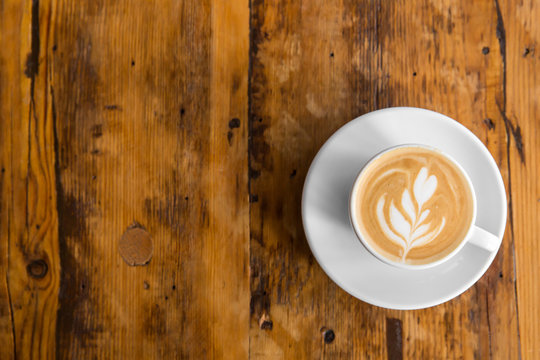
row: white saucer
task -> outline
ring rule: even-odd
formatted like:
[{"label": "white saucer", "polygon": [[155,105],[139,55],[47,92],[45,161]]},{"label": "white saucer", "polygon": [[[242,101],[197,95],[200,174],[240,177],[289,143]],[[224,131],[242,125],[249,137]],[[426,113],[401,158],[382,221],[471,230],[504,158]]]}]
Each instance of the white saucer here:
[{"label": "white saucer", "polygon": [[485,272],[492,262],[498,250],[491,253],[468,243],[453,257],[443,264],[424,270],[404,270],[383,263],[368,252],[354,234],[349,220],[348,209],[348,197],[356,175],[369,159],[384,149],[397,145],[415,143],[428,145],[441,149],[459,162],[471,178],[477,197],[477,225],[502,238],[506,222],[507,210],[506,195],[502,178],[494,159],[479,139],[461,124],[444,115],[424,109],[402,107],[384,109],[366,114],[346,124],[330,137],[320,150],[311,165],[305,181],[302,202],[302,214],[304,229],[311,249],[319,264],[332,280],[350,294],[365,302],[382,307],[394,309],[420,309],[440,304],[457,296],[474,284]]}]

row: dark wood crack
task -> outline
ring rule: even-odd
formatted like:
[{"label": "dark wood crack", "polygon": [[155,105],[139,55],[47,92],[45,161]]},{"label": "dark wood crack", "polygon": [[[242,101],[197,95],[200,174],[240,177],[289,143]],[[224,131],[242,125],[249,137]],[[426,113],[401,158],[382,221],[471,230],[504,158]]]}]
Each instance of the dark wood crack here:
[{"label": "dark wood crack", "polygon": [[[516,305],[517,338],[518,336],[518,354],[520,360],[522,358],[521,351],[521,341],[519,321],[519,309],[517,288],[516,273],[517,269],[516,265],[515,242],[513,214],[512,183],[511,162],[510,151],[511,133],[513,136],[512,125],[506,114],[506,102],[507,104],[506,87],[507,83],[506,78],[506,35],[504,23],[500,7],[499,0],[494,0],[497,18],[496,36],[498,40],[502,60],[503,82],[502,86],[503,96],[503,100],[502,104],[496,102],[505,124],[506,136],[507,165],[508,179],[508,201],[511,243],[511,247],[512,251],[514,272],[513,276],[515,307]],[[523,163],[524,159],[522,152],[519,154]],[[521,144],[521,151],[522,151],[523,146]],[[520,151],[518,147],[518,152]]]}]

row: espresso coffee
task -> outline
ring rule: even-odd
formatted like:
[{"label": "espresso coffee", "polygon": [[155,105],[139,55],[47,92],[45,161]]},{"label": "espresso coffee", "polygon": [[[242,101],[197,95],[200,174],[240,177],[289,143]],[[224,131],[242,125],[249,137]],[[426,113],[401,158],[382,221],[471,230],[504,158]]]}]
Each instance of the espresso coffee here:
[{"label": "espresso coffee", "polygon": [[429,264],[445,257],[458,247],[467,235],[474,217],[474,203],[472,190],[467,179],[459,167],[445,155],[436,150],[414,146],[406,146],[393,149],[383,154],[368,164],[357,181],[354,203],[359,234],[366,243],[381,256],[391,261],[412,265]]}]

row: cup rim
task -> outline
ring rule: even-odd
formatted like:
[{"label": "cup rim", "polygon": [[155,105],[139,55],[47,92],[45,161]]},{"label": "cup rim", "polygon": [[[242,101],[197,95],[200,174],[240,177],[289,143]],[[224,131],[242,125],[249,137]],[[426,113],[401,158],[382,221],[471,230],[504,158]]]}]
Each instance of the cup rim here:
[{"label": "cup rim", "polygon": [[[428,145],[416,143],[407,143],[393,146],[385,149],[379,152],[372,157],[368,161],[359,171],[354,180],[349,196],[349,220],[357,238],[368,251],[379,260],[392,266],[403,269],[414,270],[420,270],[434,267],[447,261],[460,251],[470,239],[475,227],[477,212],[477,202],[475,190],[470,177],[460,164],[449,154],[435,147]],[[369,165],[388,152],[401,148],[407,147],[416,147],[425,149],[436,152],[445,157],[456,166],[465,178],[471,192],[473,204],[473,212],[467,233],[456,248],[444,257],[435,261],[425,264],[404,264],[389,259],[378,253],[368,242],[364,240],[356,220],[356,208],[354,199],[357,192],[360,179]]]}]

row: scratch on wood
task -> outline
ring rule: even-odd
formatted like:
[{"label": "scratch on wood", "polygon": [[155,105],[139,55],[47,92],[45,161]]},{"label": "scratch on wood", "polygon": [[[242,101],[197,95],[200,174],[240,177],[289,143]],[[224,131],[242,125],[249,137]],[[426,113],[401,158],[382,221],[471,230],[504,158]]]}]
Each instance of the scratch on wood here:
[{"label": "scratch on wood", "polygon": [[[522,140],[521,129],[519,125],[514,126],[506,114],[502,106],[498,102],[497,104],[502,118],[505,124],[507,135],[508,146],[509,148],[510,137],[510,133],[514,139],[516,148],[520,157],[521,163],[525,166],[524,146]],[[508,152],[508,156],[510,155]]]},{"label": "scratch on wood", "polygon": [[492,338],[491,332],[490,315],[489,296],[488,292],[489,286],[489,276],[487,279],[488,285],[486,288],[486,308],[487,324],[488,330],[489,350],[489,354],[490,354],[489,358],[492,359],[492,341],[491,336]]},{"label": "scratch on wood", "polygon": [[[268,276],[263,276],[261,267],[251,250],[251,240],[254,236],[252,228],[253,217],[252,216],[252,203],[258,202],[258,195],[253,193],[252,180],[260,176],[260,171],[255,170],[253,166],[256,159],[253,155],[254,141],[253,142],[254,130],[254,121],[255,117],[254,113],[253,98],[254,91],[253,70],[255,66],[260,64],[258,57],[258,50],[259,46],[264,40],[259,22],[259,18],[255,12],[256,7],[253,1],[249,1],[249,53],[248,76],[248,94],[247,98],[248,102],[248,130],[247,169],[248,176],[247,183],[247,189],[250,201],[248,211],[249,215],[248,224],[250,236],[249,248],[251,280],[250,285],[251,296],[250,301],[250,314],[253,315],[257,311],[261,311],[261,308],[265,309],[267,315],[270,307],[270,300],[265,288],[268,284]],[[262,232],[257,240],[262,243]],[[249,344],[249,353],[251,353],[251,344]],[[255,283],[258,279],[258,283],[255,289]],[[251,335],[248,340],[251,342]]]},{"label": "scratch on wood", "polygon": [[402,342],[402,322],[400,319],[390,318],[386,318],[386,333],[387,347],[388,359],[391,360],[403,359]]},{"label": "scratch on wood", "polygon": [[495,2],[496,11],[497,15],[496,36],[498,40],[499,44],[499,48],[502,59],[503,69],[503,87],[504,111],[506,111],[506,39],[505,28],[498,0],[494,0]]},{"label": "scratch on wood", "polygon": [[511,128],[519,155],[522,163],[525,164],[525,161],[523,149],[523,144],[522,140],[521,129],[519,125],[517,125],[515,129],[512,126]]},{"label": "scratch on wood", "polygon": [[491,118],[487,118],[483,120],[484,124],[487,126],[488,130],[491,130],[495,128],[495,124],[493,122]]},{"label": "scratch on wood", "polygon": [[[39,32],[39,0],[32,0],[31,25],[31,52],[28,54],[25,69],[25,75],[31,79],[30,88],[30,100],[28,120],[28,156],[27,163],[26,192],[29,193],[29,178],[31,171],[30,155],[31,153],[31,143],[32,131],[31,133],[32,115],[37,124],[37,119],[35,109],[34,91],[35,87],[35,76],[37,75],[39,68],[40,33]],[[27,236],[29,236],[28,231],[29,225],[28,223],[29,215],[28,211],[29,207],[28,200],[29,202],[29,197],[27,197],[26,202],[26,211],[25,209]]]},{"label": "scratch on wood", "polygon": [[[277,296],[276,299],[278,304],[287,304],[288,300],[288,286],[284,285],[284,280],[286,280],[287,276],[287,274],[285,262],[282,262],[281,268],[279,276],[278,283],[276,288],[277,292]],[[282,288],[285,287],[285,289]]]},{"label": "scratch on wood", "polygon": [[[6,284],[7,292],[9,307],[9,312],[11,327],[11,332],[13,343],[13,355],[14,359],[17,359],[17,345],[14,319],[13,310],[13,303],[11,293],[11,288],[10,286],[8,272],[6,272]],[[10,224],[8,221],[8,228],[7,237],[8,239],[7,244],[8,254],[10,253],[9,249],[10,247],[11,239],[10,235],[11,233],[10,228]],[[7,258],[7,265],[9,269],[9,255]]]},{"label": "scratch on wood", "polygon": [[34,83],[35,75],[37,75],[39,66],[40,37],[39,28],[39,0],[32,0],[31,27],[31,52],[27,56],[26,64],[24,73],[27,77],[31,79],[31,93],[33,97]]},{"label": "scratch on wood", "polygon": [[105,104],[104,109],[109,110],[115,110],[122,111],[122,110],[121,106],[114,104],[110,105],[106,105]]}]

